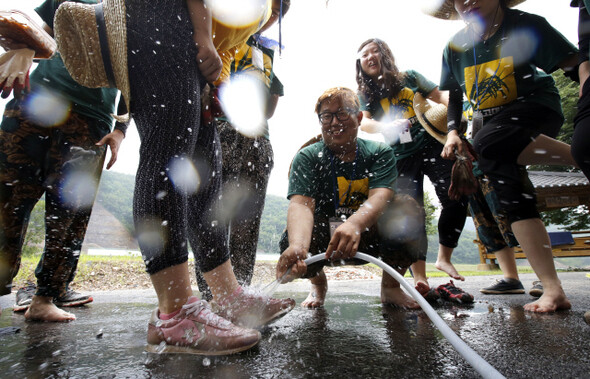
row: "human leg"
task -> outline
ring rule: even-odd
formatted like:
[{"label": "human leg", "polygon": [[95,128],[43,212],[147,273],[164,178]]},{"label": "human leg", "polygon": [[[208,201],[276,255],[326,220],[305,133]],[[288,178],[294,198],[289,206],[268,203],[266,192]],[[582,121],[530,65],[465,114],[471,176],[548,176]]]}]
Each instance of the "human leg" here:
[{"label": "human leg", "polygon": [[44,176],[43,163],[46,158],[49,147],[47,135],[47,131],[28,123],[20,117],[20,108],[14,99],[8,105],[2,123],[0,133],[0,277],[0,295],[10,294],[12,286],[12,280],[19,270],[21,253],[31,211],[44,192]]},{"label": "human leg", "polygon": [[265,138],[251,138],[238,133],[228,122],[221,122],[218,127],[222,150],[223,166],[223,185],[225,209],[223,213],[229,222],[229,247],[232,266],[239,283],[245,285],[250,285],[254,269],[261,217],[263,212],[267,185],[273,165],[273,154],[271,145],[269,140]]},{"label": "human leg", "polygon": [[[328,288],[328,283],[323,268],[326,263],[325,261],[320,261],[307,267],[307,273],[302,277],[310,279],[311,287],[310,291],[306,299],[302,302],[301,306],[305,308],[319,308],[324,304]],[[314,223],[309,251],[310,255],[324,254],[330,240],[329,224],[328,220],[322,220],[314,219]],[[281,252],[285,251],[289,246],[288,232],[286,228],[279,241],[279,248]]]},{"label": "human leg", "polygon": [[[200,128],[200,76],[196,59],[197,50],[193,42],[193,30],[186,3],[165,0],[158,2],[126,2],[129,77],[131,86],[131,106],[141,140],[140,155],[134,198],[134,219],[140,247],[149,274],[158,296],[158,307],[154,312],[148,326],[148,344],[157,348],[161,343],[166,351],[176,351],[179,347],[190,353],[226,354],[246,349],[257,343],[261,335],[253,330],[238,328],[210,312],[207,303],[199,301],[191,296],[193,290],[187,289],[188,267],[187,230],[197,226],[188,222],[188,197],[195,189],[178,179],[195,172],[191,168]],[[179,312],[168,320],[163,311]],[[165,73],[176,80],[157,80]]]},{"label": "human leg", "polygon": [[[545,281],[549,288],[539,300],[525,306],[526,311],[547,312],[572,307],[564,293],[556,274],[548,235],[536,208],[536,198],[525,167],[517,163],[521,158],[521,153],[528,149],[532,141],[539,136],[538,131],[530,127],[536,122],[540,125],[545,125],[545,129],[558,128],[561,119],[550,112],[529,114],[520,110],[515,114],[507,113],[485,126],[476,137],[475,148],[479,155],[480,168],[489,178],[496,191],[502,210],[505,214],[519,243],[536,273],[546,288]],[[510,152],[502,154],[502,149]]]},{"label": "human leg", "polygon": [[437,259],[435,267],[457,280],[465,280],[463,276],[459,274],[451,261],[452,252],[457,245],[466,220],[467,212],[467,200],[463,198],[459,200],[451,200],[448,195],[448,191],[451,183],[451,176],[453,161],[441,158],[442,146],[443,145],[432,139],[423,150],[427,159],[423,159],[424,163],[424,171],[433,185],[442,208],[438,223],[439,245]]},{"label": "human leg", "polygon": [[[0,135],[1,153],[0,164],[0,173],[2,180],[0,192],[0,206],[2,210],[1,220],[0,257],[3,266],[0,275],[2,279],[2,288],[10,292],[10,286],[12,279],[18,271],[22,246],[26,232],[30,214],[35,204],[43,193],[48,175],[47,168],[50,158],[50,132],[45,128],[38,127],[21,118],[19,107],[11,111],[9,116],[4,118]],[[27,319],[47,321],[68,321],[76,318],[72,315],[57,308],[52,304],[53,296],[39,296],[31,303],[36,311],[24,314]],[[46,258],[43,253],[40,264]],[[45,230],[50,230],[48,225]]]},{"label": "human leg", "polygon": [[561,165],[577,167],[577,164],[571,154],[570,145],[567,144],[545,135],[541,134],[530,143],[521,153],[518,157],[517,163],[524,165],[540,164],[549,165]]},{"label": "human leg", "polygon": [[310,279],[311,284],[311,288],[310,292],[305,300],[301,304],[302,307],[307,308],[318,308],[324,305],[325,300],[328,289],[328,284],[327,279],[325,273],[322,269],[318,274]]},{"label": "human leg", "polygon": [[189,196],[188,204],[188,224],[196,226],[188,229],[188,237],[196,257],[198,274],[201,269],[209,292],[214,302],[214,307],[219,315],[241,326],[255,327],[266,324],[286,314],[294,307],[295,303],[293,299],[275,299],[246,290],[239,285],[229,258],[229,252],[227,242],[227,227],[225,222],[218,221],[224,219],[222,210],[226,204],[225,196],[221,196],[222,182],[221,177],[218,173],[222,172],[221,162],[219,158],[220,142],[215,128],[203,128],[199,133],[194,161],[206,183],[199,191]]},{"label": "human leg", "polygon": [[[583,85],[580,99],[578,100],[577,113],[574,119],[574,133],[572,137],[571,148],[571,153],[580,168],[584,173],[587,178],[590,178],[590,146],[588,145],[590,142],[590,80],[586,80]],[[588,61],[583,63],[588,67]],[[586,11],[586,17],[588,16]]]},{"label": "human leg", "polygon": [[[38,282],[38,286],[35,296],[51,299],[65,298],[68,290],[68,285],[74,278],[81,249],[98,187],[106,150],[104,147],[95,147],[96,140],[90,136],[87,120],[83,117],[73,113],[66,122],[50,132],[51,145],[45,166],[47,179],[44,184],[46,188],[46,234],[44,251],[35,272]],[[55,321],[57,309],[51,305],[51,301],[36,301],[34,297],[25,317],[43,320],[44,316]],[[83,156],[78,155],[79,148],[86,152]]]},{"label": "human leg", "polygon": [[494,253],[505,278],[490,286],[480,289],[481,293],[488,294],[524,293],[524,288],[519,279],[514,252],[514,247],[518,245],[511,228],[504,213],[499,210],[499,201],[495,191],[489,180],[483,174],[476,177],[479,185],[477,193],[468,196],[469,208],[479,239],[488,253]]},{"label": "human leg", "polygon": [[[409,196],[416,201],[419,206],[424,207],[423,178],[422,166],[424,161],[430,159],[427,155],[428,151],[425,150],[398,161],[396,165],[399,176],[397,180],[397,193],[401,195],[405,195]],[[430,289],[426,272],[426,259],[428,244],[425,223],[425,215],[419,231],[422,242],[419,246],[418,258],[410,267],[416,290],[422,294],[425,295]]]},{"label": "human leg", "polygon": [[[386,272],[384,270],[381,285],[381,302],[384,304],[388,304],[410,309],[419,309],[420,305],[410,296],[403,291],[399,282]],[[403,276],[405,269],[403,270],[396,270]]]},{"label": "human leg", "polygon": [[543,295],[536,301],[525,305],[525,310],[536,312],[550,312],[558,310],[571,308],[571,304],[565,294],[557,275],[554,264],[550,241],[545,228],[540,218],[533,218],[513,222],[511,225],[516,237],[525,252],[530,264],[542,283],[544,291]]},{"label": "human leg", "polygon": [[[424,240],[420,231],[420,224],[424,222],[424,211],[418,202],[408,195],[396,195],[380,219],[375,227],[366,232],[365,237],[361,242],[364,251],[371,255],[381,257],[384,262],[403,275],[409,266],[419,260],[420,251],[423,251]],[[382,303],[395,305],[411,309],[419,308],[418,303],[403,291],[396,279],[384,271],[381,286],[381,299]],[[398,219],[400,214],[406,217],[407,231],[395,231],[389,230],[392,226],[391,219]]]}]

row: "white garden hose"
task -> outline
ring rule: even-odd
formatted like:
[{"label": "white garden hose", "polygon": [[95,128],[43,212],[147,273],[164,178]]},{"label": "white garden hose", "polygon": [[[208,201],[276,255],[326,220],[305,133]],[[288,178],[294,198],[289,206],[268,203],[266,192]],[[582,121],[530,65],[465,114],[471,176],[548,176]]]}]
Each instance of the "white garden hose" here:
[{"label": "white garden hose", "polygon": [[[434,324],[442,334],[453,346],[459,353],[483,378],[506,378],[480,356],[461,339],[453,331],[444,321],[420,293],[405,280],[402,275],[384,262],[372,256],[359,252],[354,257],[367,262],[372,263],[378,266],[398,281],[403,288],[415,299]],[[318,254],[305,260],[306,266],[325,259],[325,254]]]}]

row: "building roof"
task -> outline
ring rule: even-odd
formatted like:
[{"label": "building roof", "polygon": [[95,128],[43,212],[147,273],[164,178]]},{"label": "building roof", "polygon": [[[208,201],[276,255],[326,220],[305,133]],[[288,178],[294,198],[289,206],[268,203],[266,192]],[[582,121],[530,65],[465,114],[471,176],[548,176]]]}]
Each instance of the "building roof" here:
[{"label": "building roof", "polygon": [[537,203],[539,210],[544,210],[569,207],[575,207],[579,205],[590,205],[590,183],[583,173],[579,172],[560,172],[538,171],[528,171],[529,177],[535,189],[537,197]]},{"label": "building roof", "polygon": [[579,172],[560,172],[538,171],[528,171],[531,181],[536,189],[543,188],[556,188],[579,187],[589,187],[590,183],[583,173]]}]

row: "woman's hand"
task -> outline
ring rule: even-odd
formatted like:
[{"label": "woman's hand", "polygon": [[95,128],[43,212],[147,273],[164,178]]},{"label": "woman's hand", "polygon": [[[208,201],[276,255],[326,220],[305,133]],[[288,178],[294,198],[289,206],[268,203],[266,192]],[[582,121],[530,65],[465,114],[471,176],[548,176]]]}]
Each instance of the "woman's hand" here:
[{"label": "woman's hand", "polygon": [[118,152],[121,143],[125,137],[124,133],[120,130],[117,129],[103,137],[100,141],[96,143],[97,146],[101,146],[107,144],[111,151],[111,157],[106,167],[107,170],[111,168],[117,160]]},{"label": "woman's hand", "polygon": [[20,98],[24,93],[29,91],[30,87],[29,82],[29,71],[32,64],[35,51],[27,48],[11,50],[0,55],[0,90],[2,91],[1,98],[8,98],[13,90],[16,98]]},{"label": "woman's hand", "polygon": [[455,152],[457,152],[462,155],[464,155],[463,148],[463,143],[456,130],[451,130],[447,135],[447,140],[443,148],[441,155],[443,158],[452,160],[456,159]]},{"label": "woman's hand", "polygon": [[400,134],[408,132],[411,126],[409,119],[397,119],[390,122],[381,124],[379,130],[383,136],[385,142],[389,145],[391,145],[399,142]]},{"label": "woman's hand", "polygon": [[197,59],[200,72],[206,79],[210,83],[215,82],[220,76],[222,69],[222,62],[212,42],[211,38],[205,38],[199,39],[199,36],[195,36],[195,42],[199,50],[197,54]]}]

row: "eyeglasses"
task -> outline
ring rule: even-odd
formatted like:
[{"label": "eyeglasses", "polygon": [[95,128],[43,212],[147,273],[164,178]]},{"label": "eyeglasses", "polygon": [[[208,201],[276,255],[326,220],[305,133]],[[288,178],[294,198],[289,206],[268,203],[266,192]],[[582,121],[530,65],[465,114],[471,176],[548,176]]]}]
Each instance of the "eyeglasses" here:
[{"label": "eyeglasses", "polygon": [[335,112],[323,112],[318,115],[319,120],[322,125],[328,125],[332,123],[334,116],[340,121],[342,122],[346,121],[350,119],[351,113],[353,113],[356,111],[353,109],[348,108]]}]

